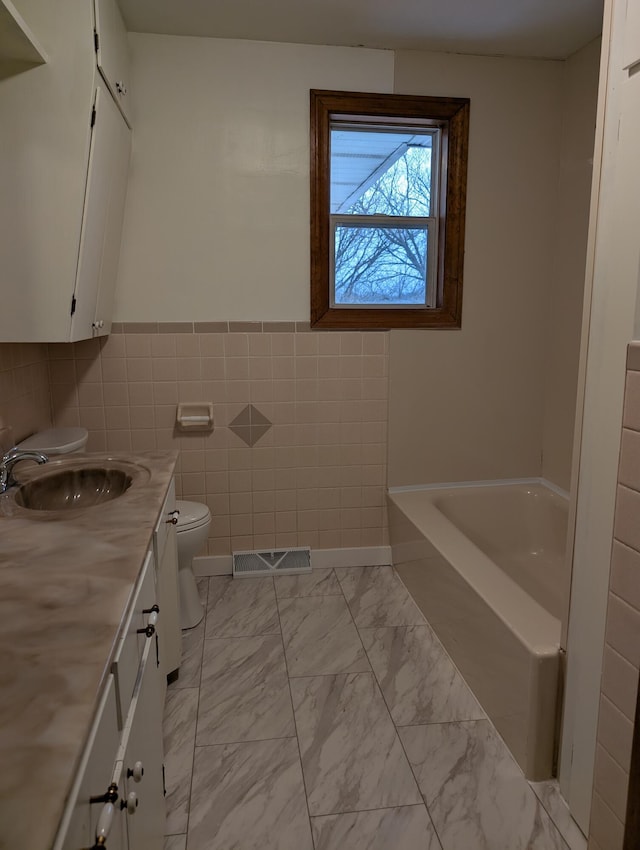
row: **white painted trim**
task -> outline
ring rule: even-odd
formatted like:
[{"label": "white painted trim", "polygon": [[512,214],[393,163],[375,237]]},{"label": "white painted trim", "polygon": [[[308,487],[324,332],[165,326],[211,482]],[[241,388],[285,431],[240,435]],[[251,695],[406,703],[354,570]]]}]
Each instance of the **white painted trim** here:
[{"label": "white painted trim", "polygon": [[[376,547],[364,547],[311,550],[311,559],[312,567],[317,569],[339,567],[370,566],[381,566],[392,565],[391,546],[378,546]],[[206,576],[232,575],[232,555],[220,555],[218,556],[204,556],[193,558],[193,574],[199,577]]]},{"label": "white painted trim", "polygon": [[405,492],[437,490],[442,489],[467,488],[479,487],[502,486],[529,484],[537,484],[545,487],[565,499],[569,499],[569,493],[548,480],[540,477],[528,477],[528,478],[464,481],[399,486],[387,488],[389,494]]},{"label": "white painted trim", "polygon": [[392,564],[391,546],[378,546],[376,547],[363,547],[311,550],[311,556],[312,568],[352,567],[371,566],[386,566]]},{"label": "white painted trim", "polygon": [[228,575],[232,574],[232,555],[220,555],[218,556],[202,556],[193,558],[193,569],[194,575],[198,577],[207,576]]}]

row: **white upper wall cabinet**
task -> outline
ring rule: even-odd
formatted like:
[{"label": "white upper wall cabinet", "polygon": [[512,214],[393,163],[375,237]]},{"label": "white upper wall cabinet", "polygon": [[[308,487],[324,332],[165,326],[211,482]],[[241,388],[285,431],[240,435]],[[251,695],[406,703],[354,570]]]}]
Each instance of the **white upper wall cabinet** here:
[{"label": "white upper wall cabinet", "polygon": [[627,0],[627,5],[625,29],[623,59],[623,68],[629,68],[640,61],[640,0]]},{"label": "white upper wall cabinet", "polygon": [[[108,332],[119,254],[122,217],[131,132],[114,101],[106,108],[111,96],[98,71],[94,43],[94,9],[86,0],[58,0],[54,3],[37,0],[14,0],[18,12],[38,34],[48,54],[48,62],[3,78],[0,87],[0,125],[2,129],[2,155],[0,159],[0,265],[0,342],[67,342]],[[113,149],[108,156],[97,156],[104,133]],[[99,85],[100,93],[95,128],[91,120]],[[127,52],[126,34],[121,31],[123,55]],[[94,330],[94,321],[103,325]]]},{"label": "white upper wall cabinet", "polygon": [[38,65],[47,61],[47,55],[28,25],[10,0],[0,0],[0,79],[27,70],[34,65]]},{"label": "white upper wall cabinet", "polygon": [[96,95],[79,257],[71,329],[71,341],[109,334],[111,326],[111,318],[117,273],[131,144],[131,131],[104,85],[98,84]]},{"label": "white upper wall cabinet", "polygon": [[131,127],[130,61],[129,48],[125,26],[119,9],[115,0],[94,0],[95,16],[95,43],[98,67],[114,99],[118,104]]}]

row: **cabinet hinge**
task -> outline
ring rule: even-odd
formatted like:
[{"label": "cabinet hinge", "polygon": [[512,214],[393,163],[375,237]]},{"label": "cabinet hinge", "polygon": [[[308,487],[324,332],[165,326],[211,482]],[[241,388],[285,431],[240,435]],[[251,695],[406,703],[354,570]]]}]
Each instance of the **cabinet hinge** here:
[{"label": "cabinet hinge", "polygon": [[94,29],[94,45],[96,54],[99,50],[99,36],[98,32]]},{"label": "cabinet hinge", "polygon": [[90,122],[90,127],[93,128],[95,124],[96,120],[96,111],[95,104],[92,108],[92,110]]},{"label": "cabinet hinge", "polygon": [[71,316],[73,316],[75,312],[76,308],[76,299],[75,295],[72,296],[71,309]]}]

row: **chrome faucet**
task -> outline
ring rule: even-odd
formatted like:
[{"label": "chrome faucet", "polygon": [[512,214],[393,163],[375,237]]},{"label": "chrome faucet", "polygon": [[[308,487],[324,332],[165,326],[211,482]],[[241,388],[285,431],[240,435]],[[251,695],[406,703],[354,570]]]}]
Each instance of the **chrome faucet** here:
[{"label": "chrome faucet", "polygon": [[16,483],[12,473],[14,466],[19,462],[25,460],[32,460],[40,464],[46,463],[49,459],[47,455],[37,451],[24,451],[13,449],[4,455],[0,461],[0,494],[5,492]]}]

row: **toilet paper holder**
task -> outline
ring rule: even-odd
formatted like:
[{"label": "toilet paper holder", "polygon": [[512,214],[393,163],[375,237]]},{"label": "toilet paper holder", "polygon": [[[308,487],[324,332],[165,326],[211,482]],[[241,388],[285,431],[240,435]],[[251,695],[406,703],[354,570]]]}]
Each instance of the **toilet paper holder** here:
[{"label": "toilet paper holder", "polygon": [[214,429],[213,412],[213,402],[178,403],[176,420],[178,425],[182,430],[197,431],[210,431]]}]

